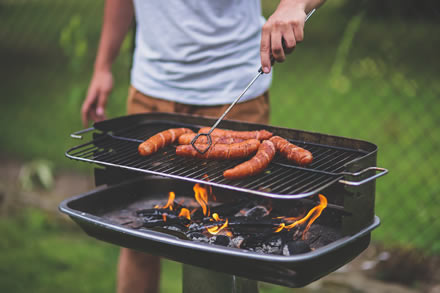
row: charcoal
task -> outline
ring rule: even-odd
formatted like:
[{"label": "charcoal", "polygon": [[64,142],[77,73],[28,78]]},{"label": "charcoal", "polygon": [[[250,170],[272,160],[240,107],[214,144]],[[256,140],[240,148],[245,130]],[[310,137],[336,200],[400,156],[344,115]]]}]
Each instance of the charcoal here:
[{"label": "charcoal", "polygon": [[244,237],[242,236],[238,236],[234,237],[231,241],[231,246],[237,248],[241,248],[242,245],[244,241]]},{"label": "charcoal", "polygon": [[215,207],[211,208],[211,213],[216,213],[223,216],[228,216],[233,215],[235,214],[249,205],[249,201],[247,200],[242,199],[242,200],[232,202],[224,203]]},{"label": "charcoal", "polygon": [[198,232],[192,232],[194,233],[189,233],[187,234],[188,238],[194,241],[205,242],[209,242],[209,238],[203,234]]},{"label": "charcoal", "polygon": [[268,242],[262,244],[261,249],[262,247],[261,252],[262,252],[266,254],[281,254],[282,250],[282,246],[283,242],[281,238],[282,237],[278,235],[274,237],[273,237],[267,241]]},{"label": "charcoal", "polygon": [[290,255],[294,255],[304,253],[311,251],[311,250],[308,244],[304,241],[300,240],[295,240],[297,241],[291,240],[293,241],[290,241],[284,246],[283,251],[283,255],[289,256]]},{"label": "charcoal", "polygon": [[256,206],[246,211],[247,212],[243,215],[246,217],[257,219],[259,219],[269,215],[270,211],[265,207],[260,205],[258,206]]},{"label": "charcoal", "polygon": [[224,246],[228,246],[230,243],[231,242],[229,237],[225,235],[217,235],[216,234],[215,239],[213,243],[219,245]]},{"label": "charcoal", "polygon": [[305,240],[308,245],[313,248],[318,248],[326,245],[337,240],[342,237],[340,233],[334,229],[330,227],[325,227],[321,225],[314,223],[306,234],[305,236]]}]

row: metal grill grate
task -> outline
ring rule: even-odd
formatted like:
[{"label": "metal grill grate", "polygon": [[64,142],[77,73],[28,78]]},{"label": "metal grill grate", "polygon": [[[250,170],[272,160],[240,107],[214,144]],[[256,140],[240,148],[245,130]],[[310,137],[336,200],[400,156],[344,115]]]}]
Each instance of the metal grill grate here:
[{"label": "metal grill grate", "polygon": [[[280,156],[276,156],[274,160],[263,173],[252,177],[240,180],[228,180],[223,177],[223,171],[243,162],[245,160],[221,161],[212,161],[180,157],[175,154],[176,145],[171,145],[148,157],[143,157],[139,155],[137,150],[139,143],[145,140],[160,131],[173,127],[188,127],[188,125],[169,123],[161,121],[141,124],[121,131],[105,133],[88,143],[72,148],[66,152],[66,156],[73,159],[109,166],[117,167],[201,183],[206,183],[215,186],[252,193],[274,198],[296,198],[305,197],[316,193],[337,181],[343,177],[344,165],[367,154],[367,152],[357,150],[290,140],[291,142],[312,152],[314,159],[313,163],[306,167],[300,167],[289,163]],[[199,130],[193,126],[189,126],[195,131]]]}]

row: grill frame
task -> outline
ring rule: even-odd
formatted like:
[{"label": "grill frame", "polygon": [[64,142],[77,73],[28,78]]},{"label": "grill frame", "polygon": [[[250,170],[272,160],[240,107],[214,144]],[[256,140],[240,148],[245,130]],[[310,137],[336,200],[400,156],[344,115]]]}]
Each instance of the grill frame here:
[{"label": "grill frame", "polygon": [[[146,158],[137,155],[137,144],[157,132],[170,127],[188,127],[196,130],[200,127],[212,125],[216,120],[202,117],[182,114],[158,113],[151,113],[126,116],[101,122],[95,124],[93,130],[99,130],[93,133],[93,140],[87,143],[70,148],[65,154],[69,158],[107,166],[194,182],[208,184],[218,187],[272,198],[293,199],[308,197],[344,179],[345,183],[350,183],[354,173],[368,168],[376,167],[377,146],[369,142],[341,137],[271,126],[227,120],[222,122],[221,127],[236,130],[252,130],[265,129],[286,138],[298,145],[310,149],[315,156],[316,152],[310,148],[317,148],[329,152],[331,157],[332,150],[343,153],[341,158],[345,161],[334,170],[335,164],[329,166],[334,169],[329,171],[325,167],[328,161],[324,159],[323,168],[314,168],[315,162],[320,160],[318,155],[311,168],[289,165],[280,161],[270,164],[271,174],[263,174],[237,181],[227,180],[218,176],[210,176],[208,171],[199,171],[204,166],[210,170],[217,169],[217,174],[239,163],[235,161],[229,162],[213,162],[196,159],[180,158],[173,154],[173,147],[169,146],[163,150]],[[187,166],[191,163],[198,172],[208,174],[209,182],[204,178],[192,176],[184,176],[167,171],[154,170],[153,164],[159,164],[160,159],[166,166],[169,161],[178,160],[170,164],[174,169],[184,165],[183,173],[189,173]],[[129,149],[128,155],[130,160],[126,161],[127,156],[113,161],[106,159],[87,158],[86,155],[92,155],[100,148],[109,148],[117,153]],[[129,132],[152,123],[154,131],[146,134],[142,137],[133,137]],[[369,181],[387,173],[376,174],[371,171],[359,176],[365,180]],[[290,190],[294,187],[288,184],[299,179],[296,189],[287,193],[273,192],[272,189],[268,190],[267,186],[274,189]],[[136,167],[136,164],[143,164],[148,161],[153,162],[149,168]],[[262,177],[274,178],[277,180],[261,181]],[[345,157],[345,153],[357,154],[352,158]],[[115,155],[107,151],[99,155],[110,156]],[[158,125],[168,125],[168,127],[154,128]],[[258,189],[255,182],[262,184]],[[291,179],[286,181],[286,176],[290,176]],[[163,157],[164,151],[168,157]],[[134,159],[136,163],[129,161]]]}]

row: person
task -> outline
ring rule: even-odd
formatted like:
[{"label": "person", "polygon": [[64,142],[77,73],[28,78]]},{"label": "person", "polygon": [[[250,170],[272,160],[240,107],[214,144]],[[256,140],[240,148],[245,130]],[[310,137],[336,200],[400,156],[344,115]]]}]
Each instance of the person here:
[{"label": "person", "polygon": [[[226,118],[261,123],[269,123],[269,102],[268,91],[271,81],[271,56],[278,62],[283,62],[287,56],[304,37],[304,26],[307,12],[323,4],[324,0],[281,0],[273,14],[265,21],[261,14],[261,0],[171,0],[167,1],[157,0],[106,0],[100,41],[94,65],[94,71],[81,111],[82,122],[86,128],[90,120],[99,121],[106,119],[105,107],[113,86],[112,64],[135,16],[136,24],[135,47],[131,72],[131,82],[127,102],[127,113],[167,112],[186,113],[218,118],[243,90],[256,73],[261,64],[264,74],[248,91],[229,113]],[[117,277],[117,292],[158,292],[160,269],[160,261],[158,257],[122,247],[119,259]]]}]

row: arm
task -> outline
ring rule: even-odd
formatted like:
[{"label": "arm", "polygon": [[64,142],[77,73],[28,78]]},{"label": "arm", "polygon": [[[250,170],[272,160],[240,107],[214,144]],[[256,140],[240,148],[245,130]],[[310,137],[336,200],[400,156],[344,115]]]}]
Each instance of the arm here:
[{"label": "arm", "polygon": [[126,0],[106,0],[104,11],[103,23],[98,50],[94,66],[94,72],[88,90],[87,95],[83,103],[81,111],[82,121],[85,128],[90,120],[97,121],[105,119],[104,111],[109,93],[111,92],[113,85],[113,77],[111,71],[112,64],[119,52],[120,47],[129,28],[133,18],[134,10],[132,1]]},{"label": "arm", "polygon": [[[261,62],[264,72],[269,73],[271,69],[270,55],[272,55],[277,62],[283,62],[285,59],[285,55],[291,53],[297,44],[303,40],[304,34],[304,26],[307,13],[323,4],[326,0],[281,0],[277,8],[264,25],[262,31],[262,35],[260,48]],[[283,39],[284,41],[284,49],[283,46]]]}]

